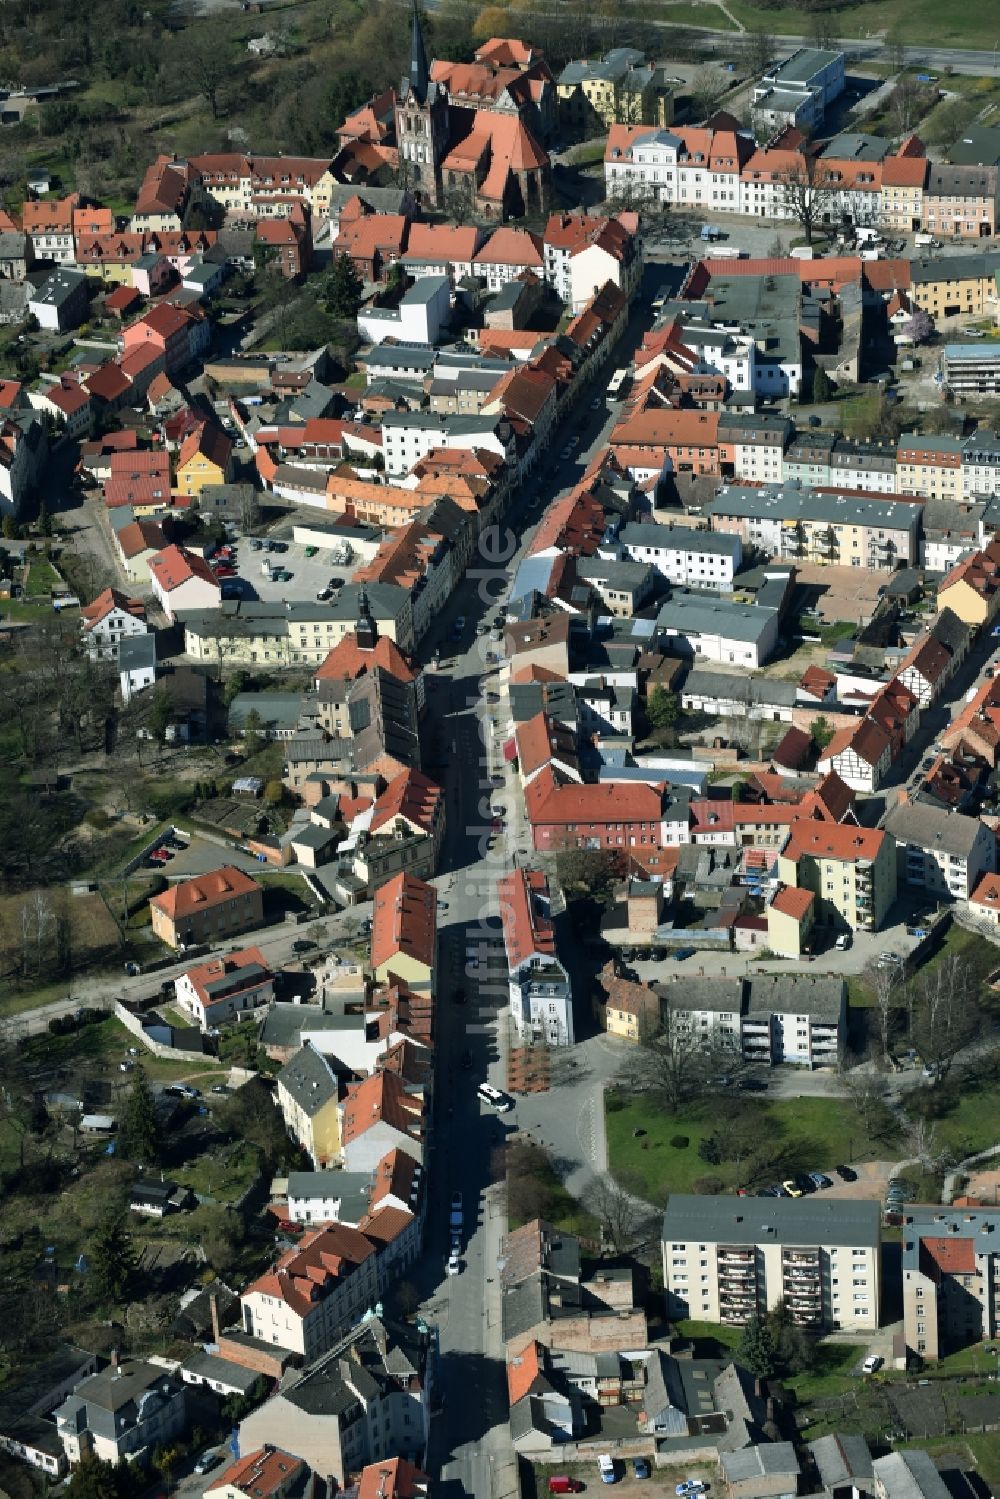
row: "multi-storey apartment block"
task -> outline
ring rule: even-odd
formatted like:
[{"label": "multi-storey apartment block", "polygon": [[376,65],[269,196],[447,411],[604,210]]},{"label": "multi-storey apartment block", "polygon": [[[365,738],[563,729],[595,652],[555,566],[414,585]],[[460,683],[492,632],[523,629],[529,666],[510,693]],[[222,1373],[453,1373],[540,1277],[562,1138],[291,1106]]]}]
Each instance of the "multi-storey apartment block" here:
[{"label": "multi-storey apartment block", "polygon": [[935,1359],[959,1347],[996,1337],[1000,1331],[1000,1211],[980,1208],[958,1208],[943,1206],[919,1206],[906,1209],[902,1233],[904,1333],[908,1349],[925,1359]]},{"label": "multi-storey apartment block", "polygon": [[664,1215],[662,1233],[663,1272],[668,1317],[738,1324],[783,1302],[797,1324],[814,1329],[874,1330],[878,1327],[880,1298],[880,1209],[874,1201],[832,1202],[821,1199],[771,1199],[671,1194]]},{"label": "multi-storey apartment block", "polygon": [[895,843],[890,833],[846,824],[823,824],[800,819],[792,825],[778,861],[779,878],[787,885],[812,891],[817,897],[820,922],[842,928],[873,931],[879,929],[896,895]]}]

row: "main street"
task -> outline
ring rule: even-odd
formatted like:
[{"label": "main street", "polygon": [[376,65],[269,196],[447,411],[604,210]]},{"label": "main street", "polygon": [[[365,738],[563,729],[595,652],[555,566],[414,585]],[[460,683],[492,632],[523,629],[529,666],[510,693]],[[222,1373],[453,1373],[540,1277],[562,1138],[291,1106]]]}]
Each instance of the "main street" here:
[{"label": "main street", "polygon": [[[435,881],[440,895],[436,1025],[436,1124],[430,1158],[428,1216],[424,1258],[414,1274],[427,1320],[439,1329],[438,1393],[443,1405],[433,1421],[428,1466],[447,1494],[502,1499],[515,1490],[513,1453],[509,1441],[504,1351],[501,1332],[498,1258],[506,1217],[496,1149],[518,1126],[518,1108],[502,1117],[480,1105],[475,1087],[486,1078],[502,1089],[506,1082],[506,981],[498,916],[497,881],[524,854],[519,787],[503,762],[502,745],[510,730],[502,664],[487,659],[499,646],[476,626],[501,621],[497,606],[526,550],[545,506],[578,480],[590,459],[604,444],[618,413],[605,403],[595,412],[591,404],[614,368],[630,360],[649,322],[649,314],[634,315],[593,390],[585,392],[561,429],[552,432],[550,454],[558,453],[574,434],[580,440],[572,461],[549,461],[543,476],[523,484],[499,530],[512,529],[507,548],[484,537],[479,555],[420,652],[426,662],[440,649],[441,665],[426,672],[428,706],[425,739],[445,768],[430,771],[445,783],[447,814],[441,873]],[[449,1207],[453,1192],[463,1196],[464,1226],[461,1274],[447,1277]],[[490,841],[491,805],[507,808],[504,830]],[[454,641],[454,623],[466,619],[460,640]],[[487,704],[486,692],[500,695],[499,704]]]}]

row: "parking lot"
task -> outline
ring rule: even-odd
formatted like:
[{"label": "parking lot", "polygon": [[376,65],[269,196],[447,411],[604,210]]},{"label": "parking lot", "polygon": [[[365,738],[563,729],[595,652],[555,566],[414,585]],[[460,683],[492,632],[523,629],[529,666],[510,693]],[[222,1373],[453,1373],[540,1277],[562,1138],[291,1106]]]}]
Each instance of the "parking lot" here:
[{"label": "parking lot", "polygon": [[[319,548],[312,557],[305,554],[312,550],[290,539],[278,538],[272,541],[272,550],[266,550],[263,544],[259,550],[252,548],[249,538],[239,537],[231,543],[236,553],[236,573],[241,582],[238,598],[268,601],[314,601],[318,593],[329,585],[331,578],[336,577],[348,583],[362,561],[356,557],[349,563],[334,563],[331,559],[331,548]],[[280,570],[282,575],[279,579],[273,575]],[[270,563],[270,573],[265,567],[265,562]]]}]

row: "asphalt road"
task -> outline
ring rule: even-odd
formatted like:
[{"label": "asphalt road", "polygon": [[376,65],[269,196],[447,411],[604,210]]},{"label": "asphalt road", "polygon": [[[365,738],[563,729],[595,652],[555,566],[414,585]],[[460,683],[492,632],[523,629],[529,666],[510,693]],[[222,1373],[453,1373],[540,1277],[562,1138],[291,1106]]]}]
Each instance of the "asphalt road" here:
[{"label": "asphalt road", "polygon": [[[110,1008],[114,1000],[137,999],[156,993],[164,980],[178,976],[192,965],[189,958],[135,977],[123,975],[117,980],[110,980],[106,973],[89,979],[74,979],[71,991],[66,997],[11,1016],[8,1024],[22,1034],[35,1034],[46,1030],[50,1020],[84,1006]],[[305,939],[315,940],[317,950],[335,948],[338,942],[348,942],[357,937],[361,924],[372,912],[371,902],[347,910],[330,912],[300,925],[278,925],[249,932],[227,943],[219,953],[252,944],[260,947],[271,968],[276,971],[315,956],[314,952],[296,953],[293,943]]]},{"label": "asphalt road", "polygon": [[[476,626],[496,619],[497,605],[526,550],[544,507],[579,479],[587,461],[602,444],[618,410],[604,401],[592,408],[603,386],[601,377],[551,438],[550,453],[559,455],[574,434],[580,440],[568,461],[557,457],[519,491],[504,524],[511,528],[509,553],[500,564],[486,555],[473,565],[420,651],[426,661],[441,647],[441,666],[427,671],[428,712],[424,744],[437,749],[444,766],[427,766],[447,790],[447,823],[440,874],[435,881],[444,906],[440,912],[436,1054],[438,1114],[432,1152],[426,1250],[415,1275],[425,1317],[439,1330],[438,1390],[444,1402],[432,1425],[428,1465],[445,1495],[503,1499],[516,1490],[509,1431],[497,1264],[506,1218],[502,1195],[495,1181],[494,1151],[508,1133],[518,1129],[529,1104],[520,1099],[512,1113],[500,1116],[480,1105],[474,1089],[486,1078],[502,1089],[506,1080],[507,990],[496,894],[498,878],[527,856],[528,843],[517,782],[503,763],[502,745],[509,731],[504,669],[485,659],[496,646]],[[464,1220],[461,1274],[447,1276],[449,1207],[454,1192],[462,1192]],[[651,318],[633,316],[602,378],[630,358]],[[504,832],[490,839],[490,807],[503,804],[508,811]],[[454,640],[453,624],[460,615],[467,621],[460,640]],[[499,703],[487,703],[485,692],[499,693]]]}]

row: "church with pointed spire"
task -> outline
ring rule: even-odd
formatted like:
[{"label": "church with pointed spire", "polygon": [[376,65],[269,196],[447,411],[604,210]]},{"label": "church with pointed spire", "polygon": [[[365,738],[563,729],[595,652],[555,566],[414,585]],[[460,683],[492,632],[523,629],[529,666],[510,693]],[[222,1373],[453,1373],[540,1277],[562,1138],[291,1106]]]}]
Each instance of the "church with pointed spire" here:
[{"label": "church with pointed spire", "polygon": [[[429,63],[417,5],[413,0],[409,65],[394,104],[395,143],[401,179],[427,205],[451,208],[457,217],[473,216],[500,221],[549,210],[551,194],[551,165],[547,152],[531,128],[546,117],[537,103],[548,99],[549,68],[536,52],[496,38],[477,53],[475,63],[464,68],[474,86],[460,91],[471,103],[456,103],[453,64]],[[523,51],[524,63],[516,62]]]},{"label": "church with pointed spire", "polygon": [[409,69],[402,79],[395,110],[396,138],[401,172],[405,173],[408,187],[418,192],[429,202],[440,203],[442,196],[442,165],[450,144],[451,130],[447,92],[432,81],[417,6],[413,1]]}]

